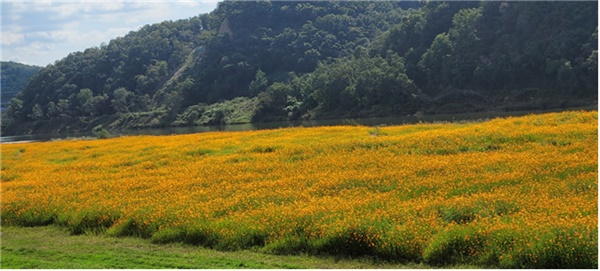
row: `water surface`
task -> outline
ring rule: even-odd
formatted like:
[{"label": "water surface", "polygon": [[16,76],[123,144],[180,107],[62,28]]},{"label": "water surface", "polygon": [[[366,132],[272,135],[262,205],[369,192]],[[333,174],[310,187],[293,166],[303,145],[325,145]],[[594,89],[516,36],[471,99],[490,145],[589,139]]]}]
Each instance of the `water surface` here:
[{"label": "water surface", "polygon": [[[474,121],[485,120],[499,117],[516,116],[520,116],[537,113],[556,112],[564,111],[568,109],[553,109],[549,110],[537,111],[485,112],[452,114],[420,115],[395,116],[372,118],[336,119],[313,120],[299,121],[288,121],[257,123],[222,125],[181,127],[148,128],[140,129],[131,129],[116,131],[112,133],[119,135],[160,135],[187,134],[218,131],[238,131],[272,129],[294,127],[336,126],[343,125],[384,126],[422,123],[447,122]],[[58,133],[0,137],[0,142],[5,143],[27,142],[38,141],[47,141],[72,138],[89,137],[95,137],[94,133],[89,132],[85,133]],[[589,110],[597,110],[597,108],[577,108],[572,110],[582,109]]]}]

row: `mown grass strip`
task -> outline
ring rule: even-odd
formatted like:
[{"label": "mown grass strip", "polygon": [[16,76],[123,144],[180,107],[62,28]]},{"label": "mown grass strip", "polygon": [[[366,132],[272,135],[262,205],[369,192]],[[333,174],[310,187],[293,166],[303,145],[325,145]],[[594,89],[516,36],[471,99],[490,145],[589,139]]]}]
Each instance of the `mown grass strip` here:
[{"label": "mown grass strip", "polygon": [[[248,250],[232,252],[217,251],[194,246],[179,244],[153,244],[147,240],[130,237],[110,237],[93,233],[88,233],[81,235],[71,235],[63,229],[55,226],[45,226],[41,227],[2,227],[1,268],[6,269],[184,269],[238,269],[242,268],[265,269],[317,269],[390,268],[394,269],[413,268],[429,268],[425,264],[392,264],[370,259],[351,259],[328,257],[270,255]],[[470,266],[455,266],[458,268]]]}]

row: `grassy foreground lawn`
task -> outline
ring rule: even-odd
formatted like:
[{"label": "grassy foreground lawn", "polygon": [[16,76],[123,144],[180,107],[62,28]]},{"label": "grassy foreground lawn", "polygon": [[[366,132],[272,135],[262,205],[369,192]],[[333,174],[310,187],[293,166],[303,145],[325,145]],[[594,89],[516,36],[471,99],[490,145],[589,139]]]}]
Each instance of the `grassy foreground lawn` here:
[{"label": "grassy foreground lawn", "polygon": [[34,226],[57,225],[74,234],[97,232],[113,237],[141,237],[155,245],[180,243],[225,251],[253,251],[274,255],[307,255],[358,259],[364,257],[399,263],[425,264],[437,267],[464,265],[498,268],[598,268],[598,111],[578,111],[500,118],[482,122],[422,124],[382,127],[347,126],[279,129],[259,131],[222,132],[166,136],[134,136],[100,140],[80,140],[2,145],[1,213],[2,226]]},{"label": "grassy foreground lawn", "polygon": [[[367,259],[356,260],[344,258],[305,256],[284,256],[270,255],[248,250],[232,252],[224,252],[182,244],[165,244],[161,245],[153,244],[148,240],[131,237],[110,237],[100,234],[89,233],[82,235],[71,235],[64,229],[54,226],[26,227],[2,227],[1,268],[6,269],[146,269],[177,269],[181,268],[202,269],[233,269],[242,268],[265,269],[323,269],[386,268],[398,269],[407,268],[415,269],[428,268],[425,264],[394,264],[379,262]],[[456,266],[456,268],[467,268],[470,266]]]}]

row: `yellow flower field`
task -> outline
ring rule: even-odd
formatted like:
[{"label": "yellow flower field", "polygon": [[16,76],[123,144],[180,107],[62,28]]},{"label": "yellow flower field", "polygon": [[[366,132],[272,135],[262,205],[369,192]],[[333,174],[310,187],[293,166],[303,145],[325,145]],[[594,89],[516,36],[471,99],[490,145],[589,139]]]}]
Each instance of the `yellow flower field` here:
[{"label": "yellow flower field", "polygon": [[301,253],[375,257],[386,260],[423,262],[435,265],[470,263],[482,266],[518,268],[598,268],[598,128],[597,111],[579,111],[503,118],[477,123],[448,123],[393,126],[379,128],[352,126],[301,128],[163,136],[132,136],[101,140],[59,141],[2,145],[2,224],[31,226],[55,223],[69,228],[72,232],[103,231],[110,235],[133,235],[151,239],[155,242],[183,242],[221,249],[241,249],[258,246],[266,253]]}]

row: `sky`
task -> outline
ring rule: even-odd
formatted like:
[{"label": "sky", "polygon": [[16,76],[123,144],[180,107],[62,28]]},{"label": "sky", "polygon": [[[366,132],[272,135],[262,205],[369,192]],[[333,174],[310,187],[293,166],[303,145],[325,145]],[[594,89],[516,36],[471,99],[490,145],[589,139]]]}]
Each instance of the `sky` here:
[{"label": "sky", "polygon": [[131,31],[135,31],[147,24],[159,23],[168,20],[186,19],[197,15],[212,12],[217,6],[218,0],[174,0],[170,1],[144,0],[97,0],[93,1],[81,0],[32,0],[10,1],[1,0],[1,61],[13,61],[30,65],[45,66],[65,57],[70,53],[84,50],[88,48],[106,43],[117,37],[123,36]]}]

